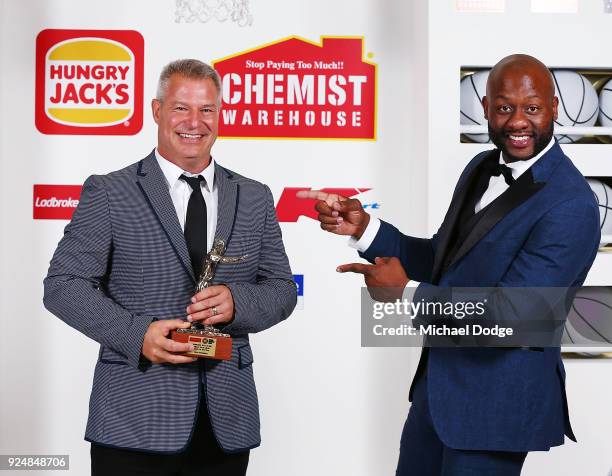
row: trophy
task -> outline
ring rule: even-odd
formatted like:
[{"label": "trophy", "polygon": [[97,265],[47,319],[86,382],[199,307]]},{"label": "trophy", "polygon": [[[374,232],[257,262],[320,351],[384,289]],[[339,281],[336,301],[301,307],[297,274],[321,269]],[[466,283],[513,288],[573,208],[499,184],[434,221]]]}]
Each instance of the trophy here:
[{"label": "trophy", "polygon": [[[176,329],[171,332],[171,339],[178,342],[185,343],[191,343],[194,347],[194,351],[183,354],[191,357],[202,358],[208,358],[220,360],[227,360],[231,359],[232,344],[232,339],[230,335],[221,332],[211,325],[203,325],[199,323],[192,323],[191,328],[180,329]],[[248,255],[237,257],[228,257],[224,255],[226,245],[223,239],[218,238],[214,242],[212,249],[205,257],[201,274],[196,285],[196,293],[212,285],[211,284],[215,273],[217,264],[232,264],[245,260]]]}]

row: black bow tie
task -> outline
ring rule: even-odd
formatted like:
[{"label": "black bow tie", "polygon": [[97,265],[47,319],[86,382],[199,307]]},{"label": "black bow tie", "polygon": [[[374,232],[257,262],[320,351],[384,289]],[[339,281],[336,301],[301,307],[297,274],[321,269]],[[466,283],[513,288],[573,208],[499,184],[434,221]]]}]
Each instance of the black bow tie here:
[{"label": "black bow tie", "polygon": [[488,161],[484,164],[483,173],[489,174],[489,177],[503,175],[504,179],[508,186],[511,186],[515,180],[512,175],[512,169],[505,165],[498,162],[492,162]]}]

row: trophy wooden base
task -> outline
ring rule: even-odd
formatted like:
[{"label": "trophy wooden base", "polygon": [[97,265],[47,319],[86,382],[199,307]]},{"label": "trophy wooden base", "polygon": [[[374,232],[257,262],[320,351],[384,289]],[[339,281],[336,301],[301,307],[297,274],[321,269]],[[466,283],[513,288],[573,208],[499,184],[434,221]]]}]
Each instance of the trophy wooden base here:
[{"label": "trophy wooden base", "polygon": [[191,343],[194,347],[194,351],[183,354],[195,358],[206,358],[220,360],[230,360],[232,352],[232,339],[228,334],[212,333],[206,330],[189,328],[190,329],[180,329],[171,331],[171,339],[178,342],[185,343]]}]

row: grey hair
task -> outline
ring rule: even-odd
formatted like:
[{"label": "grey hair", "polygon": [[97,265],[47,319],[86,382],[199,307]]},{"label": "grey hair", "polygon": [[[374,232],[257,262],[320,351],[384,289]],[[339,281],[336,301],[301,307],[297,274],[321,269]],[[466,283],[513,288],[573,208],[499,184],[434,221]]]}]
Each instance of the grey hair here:
[{"label": "grey hair", "polygon": [[217,101],[219,105],[221,101],[222,87],[220,77],[216,70],[209,65],[201,61],[194,59],[181,59],[170,62],[163,68],[159,78],[156,97],[159,101],[163,101],[166,94],[170,78],[174,75],[180,75],[190,79],[211,79],[217,90]]}]

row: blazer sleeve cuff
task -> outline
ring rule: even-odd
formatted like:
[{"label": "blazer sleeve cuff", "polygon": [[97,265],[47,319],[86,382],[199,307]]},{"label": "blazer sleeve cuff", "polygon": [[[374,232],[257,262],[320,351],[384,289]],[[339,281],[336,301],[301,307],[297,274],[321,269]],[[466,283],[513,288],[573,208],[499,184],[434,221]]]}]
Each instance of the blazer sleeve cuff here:
[{"label": "blazer sleeve cuff", "polygon": [[127,357],[128,364],[137,369],[144,370],[151,364],[142,354],[142,350],[144,337],[151,323],[158,319],[152,316],[134,315],[132,324],[126,332],[125,341],[127,348],[125,354]]},{"label": "blazer sleeve cuff", "polygon": [[380,227],[381,223],[379,219],[372,217],[366,229],[360,239],[358,240],[351,236],[347,244],[351,247],[362,253],[366,251],[370,247],[376,236]]}]

